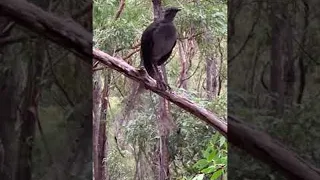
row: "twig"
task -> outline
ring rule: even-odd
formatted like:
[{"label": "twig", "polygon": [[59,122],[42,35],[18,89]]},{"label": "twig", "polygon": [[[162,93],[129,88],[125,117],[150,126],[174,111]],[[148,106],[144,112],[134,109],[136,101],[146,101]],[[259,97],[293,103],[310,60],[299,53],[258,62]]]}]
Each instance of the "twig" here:
[{"label": "twig", "polygon": [[116,21],[120,16],[124,9],[125,4],[125,0],[120,0],[120,2],[118,10],[116,13],[115,18]]}]

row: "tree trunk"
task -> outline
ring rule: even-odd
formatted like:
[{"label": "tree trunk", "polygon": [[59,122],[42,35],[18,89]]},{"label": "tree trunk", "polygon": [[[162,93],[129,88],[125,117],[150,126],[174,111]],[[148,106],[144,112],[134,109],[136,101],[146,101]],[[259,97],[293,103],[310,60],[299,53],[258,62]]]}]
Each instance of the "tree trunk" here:
[{"label": "tree trunk", "polygon": [[35,127],[37,119],[38,103],[38,98],[40,94],[39,83],[39,79],[37,82],[37,79],[41,78],[42,63],[45,56],[45,50],[36,48],[44,44],[42,39],[38,38],[32,45],[34,51],[34,55],[28,64],[26,85],[22,100],[22,104],[19,108],[20,114],[19,112],[18,118],[21,119],[20,133],[18,143],[18,153],[15,180],[32,180],[32,154],[33,144],[35,133]]},{"label": "tree trunk", "polygon": [[[297,99],[297,103],[301,104],[303,96],[306,83],[306,67],[304,61],[305,56],[303,51],[301,48],[299,58],[298,57],[299,64],[299,71],[300,69],[299,75],[300,73],[299,81],[300,81],[298,94]],[[304,3],[304,22],[302,32],[301,43],[300,43],[302,47],[305,47],[306,41],[306,35],[308,32],[307,26],[308,28],[309,26],[309,7],[308,2],[307,4],[305,0]]]},{"label": "tree trunk", "polygon": [[[216,97],[218,93],[220,84],[219,83],[219,78],[218,59],[217,52],[218,52],[217,48],[219,48],[219,46],[215,46],[216,49],[208,51],[207,50],[204,52],[206,60],[206,85],[207,97],[208,99],[212,99]],[[205,40],[208,45],[218,43],[214,41],[214,38],[212,34],[207,30],[206,29],[205,36]]]},{"label": "tree trunk", "polygon": [[188,64],[183,40],[179,41],[177,43],[179,51],[179,56],[181,67],[180,75],[178,81],[179,86],[178,84],[179,89],[181,86],[183,89],[187,89],[187,72]]},{"label": "tree trunk", "polygon": [[208,57],[210,56],[206,57],[206,85],[207,97],[208,99],[212,99],[216,97],[218,93],[219,89],[219,78],[218,69],[217,58],[215,57]]},{"label": "tree trunk", "polygon": [[270,86],[271,92],[273,95],[273,97],[271,101],[273,108],[277,110],[277,113],[281,114],[283,113],[284,101],[284,94],[283,71],[283,61],[284,56],[283,49],[283,41],[286,39],[283,39],[283,23],[282,21],[277,15],[281,16],[281,11],[282,9],[278,3],[272,3],[271,5],[270,20],[270,26],[272,27],[271,38],[271,53],[270,82]]},{"label": "tree trunk", "polygon": [[290,106],[292,105],[294,97],[295,91],[295,89],[294,84],[296,79],[295,74],[295,61],[293,57],[294,50],[293,49],[293,44],[292,39],[294,39],[295,38],[292,31],[292,19],[290,11],[290,4],[288,4],[283,12],[285,14],[286,20],[285,36],[284,37],[286,44],[285,48],[286,50],[286,59],[284,71],[285,71],[284,77],[285,85],[285,93],[286,101],[285,103]]},{"label": "tree trunk", "polygon": [[195,45],[196,41],[194,35],[194,28],[191,26],[189,31],[185,32],[180,32],[184,37],[181,39],[177,41],[178,50],[179,54],[179,58],[181,66],[180,75],[177,83],[179,88],[181,87],[185,89],[189,88],[188,87],[188,79],[189,81],[188,73],[192,65],[192,60],[195,54]]},{"label": "tree trunk", "polygon": [[[165,180],[170,179],[169,168],[169,158],[168,141],[170,124],[169,111],[169,105],[168,101],[164,98],[160,98],[159,111],[155,113],[157,113],[157,122],[160,138],[158,156],[159,164],[158,168],[159,172],[158,179],[161,180]],[[162,17],[162,13],[161,0],[153,0],[154,18],[155,21]],[[162,64],[160,73],[161,72],[160,76],[163,76],[164,81],[167,83],[167,80],[166,73],[164,65],[163,66]]]},{"label": "tree trunk", "polygon": [[107,109],[107,97],[108,89],[107,78],[103,73],[102,71],[97,71],[94,73],[94,77],[93,100],[93,122],[94,132],[93,130],[94,136],[93,140],[94,150],[93,155],[94,155],[93,159],[94,159],[93,167],[94,177],[95,180],[104,180],[105,178],[106,172],[103,164],[105,156],[106,129],[106,115],[104,111]]}]

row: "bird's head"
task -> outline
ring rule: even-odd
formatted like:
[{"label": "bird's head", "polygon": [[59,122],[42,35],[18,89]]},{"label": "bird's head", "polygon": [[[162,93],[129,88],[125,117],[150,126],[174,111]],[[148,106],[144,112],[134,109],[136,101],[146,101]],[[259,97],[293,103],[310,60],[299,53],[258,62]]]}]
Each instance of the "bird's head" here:
[{"label": "bird's head", "polygon": [[169,8],[165,8],[164,11],[164,19],[171,21],[175,18],[177,12],[181,10],[180,8],[174,7],[167,7]]}]

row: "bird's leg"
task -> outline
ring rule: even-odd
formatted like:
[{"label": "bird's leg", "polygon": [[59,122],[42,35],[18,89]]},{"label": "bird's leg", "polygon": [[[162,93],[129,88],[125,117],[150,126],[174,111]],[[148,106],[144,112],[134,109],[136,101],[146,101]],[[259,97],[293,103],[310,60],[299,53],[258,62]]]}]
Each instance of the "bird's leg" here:
[{"label": "bird's leg", "polygon": [[[164,73],[165,69],[163,69],[165,68],[161,69],[159,74],[161,79],[161,83],[162,81],[163,83],[166,88],[166,90],[167,90],[171,91],[171,87],[169,85],[165,80],[165,74]],[[161,65],[160,67],[162,67]]]},{"label": "bird's leg", "polygon": [[158,68],[157,66],[154,67],[156,71],[157,80],[156,78],[157,82],[157,86],[161,89],[165,91],[168,89],[171,90],[170,86],[165,82],[161,72]]}]

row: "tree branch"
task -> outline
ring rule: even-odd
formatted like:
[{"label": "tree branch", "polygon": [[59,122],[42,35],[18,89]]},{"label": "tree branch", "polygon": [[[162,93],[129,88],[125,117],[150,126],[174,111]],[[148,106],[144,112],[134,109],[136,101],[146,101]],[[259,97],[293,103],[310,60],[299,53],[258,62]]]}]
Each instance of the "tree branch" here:
[{"label": "tree branch", "polygon": [[278,142],[268,135],[268,134],[253,128],[236,118],[232,116],[228,116],[228,129],[229,127],[228,141],[234,145],[244,150],[255,157],[268,164],[280,171],[286,175],[288,179],[293,180],[311,180],[320,179],[320,170],[305,161],[300,157],[292,151],[287,149],[284,145]]},{"label": "tree branch", "polygon": [[120,16],[121,14],[124,9],[125,4],[125,0],[120,0],[120,2],[119,7],[117,13],[116,11],[115,20],[117,20]]},{"label": "tree branch", "polygon": [[79,56],[84,60],[91,65],[92,63],[91,56],[92,58],[92,34],[85,30],[82,26],[75,22],[71,19],[64,19],[57,17],[53,14],[45,12],[40,8],[33,4],[27,1],[19,0],[0,0],[0,14],[7,16],[19,24],[40,34],[55,42],[60,45],[62,45]]},{"label": "tree branch", "polygon": [[93,57],[97,60],[104,64],[110,68],[115,70],[134,80],[144,84],[146,88],[154,92],[160,96],[170,101],[180,107],[196,116],[211,126],[215,127],[219,132],[225,136],[227,135],[227,125],[224,121],[219,119],[218,116],[212,113],[201,107],[189,100],[177,94],[164,91],[160,90],[157,86],[155,80],[131,66],[124,61],[120,59],[111,56],[97,49],[93,49]]}]

